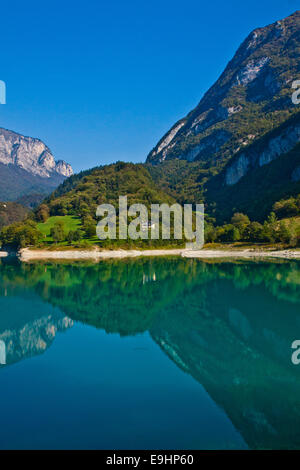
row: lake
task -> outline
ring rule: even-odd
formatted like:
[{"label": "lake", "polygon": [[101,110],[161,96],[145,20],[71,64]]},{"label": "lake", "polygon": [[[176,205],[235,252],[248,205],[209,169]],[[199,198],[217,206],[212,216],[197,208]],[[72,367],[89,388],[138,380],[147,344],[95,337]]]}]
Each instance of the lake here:
[{"label": "lake", "polygon": [[263,449],[300,448],[300,366],[292,364],[292,342],[300,337],[300,263],[295,261],[268,261],[205,262],[195,259],[167,258],[108,261],[97,263],[39,263],[27,264],[4,258],[0,264],[0,373],[1,407],[0,449]]}]

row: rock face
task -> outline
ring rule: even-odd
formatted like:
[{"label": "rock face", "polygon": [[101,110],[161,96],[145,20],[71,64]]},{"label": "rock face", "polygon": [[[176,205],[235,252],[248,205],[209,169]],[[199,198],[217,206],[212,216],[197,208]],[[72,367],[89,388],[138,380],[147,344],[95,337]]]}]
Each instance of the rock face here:
[{"label": "rock face", "polygon": [[41,140],[24,136],[8,130],[0,128],[0,163],[7,165],[14,165],[36,176],[47,178],[57,174],[64,177],[70,177],[73,173],[72,167],[64,161],[60,161],[56,162],[49,149]]},{"label": "rock face", "polygon": [[222,171],[217,175],[211,178],[205,186],[206,193],[206,203],[214,212],[214,216],[221,223],[230,220],[234,212],[244,212],[253,220],[263,222],[275,203],[281,199],[285,199],[290,196],[295,196],[300,193],[300,111],[293,115],[282,124],[249,145],[232,157]]},{"label": "rock face", "polygon": [[[183,119],[176,123],[149,154],[147,161],[154,164],[167,160],[177,158],[192,161],[198,160],[203,161],[221,169],[232,157],[244,147],[282,123],[293,113],[299,111],[292,101],[292,82],[299,77],[300,23],[300,10],[289,17],[263,28],[255,29],[241,45],[221,76],[203,97],[198,106]],[[230,185],[247,170],[247,158],[243,155],[236,164],[235,175],[229,175]],[[274,153],[270,150],[267,155],[261,157],[261,164],[265,164],[278,151],[274,148]],[[288,142],[274,142],[274,146],[289,146]]]},{"label": "rock face", "polygon": [[37,202],[41,201],[45,196],[56,188],[66,178],[73,174],[72,167],[67,163],[61,160],[55,161],[50,149],[39,139],[24,136],[6,129],[0,128],[0,200],[7,201],[16,201],[33,196]]},{"label": "rock face", "polygon": [[[225,172],[225,184],[230,186],[235,184],[240,181],[240,179],[246,175],[250,169],[254,169],[268,164],[279,157],[283,154],[287,153],[295,147],[300,141],[300,114],[294,117],[276,130],[268,135],[263,139],[263,143],[259,142],[255,143],[237,155],[228,165]],[[300,180],[299,168],[296,168],[291,177],[292,181],[297,181],[297,174]]]}]

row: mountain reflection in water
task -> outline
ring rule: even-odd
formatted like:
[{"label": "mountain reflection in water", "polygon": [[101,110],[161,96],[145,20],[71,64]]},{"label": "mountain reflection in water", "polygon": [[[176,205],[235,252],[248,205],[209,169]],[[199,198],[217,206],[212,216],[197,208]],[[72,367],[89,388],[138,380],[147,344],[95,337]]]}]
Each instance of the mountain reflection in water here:
[{"label": "mountain reflection in water", "polygon": [[[117,333],[122,337],[148,332],[153,340],[175,364],[201,384],[218,406],[223,409],[250,448],[300,448],[300,368],[291,363],[291,345],[294,339],[300,339],[300,265],[296,262],[210,262],[170,258],[166,259],[145,259],[102,262],[98,264],[59,264],[47,263],[25,264],[2,262],[0,269],[0,367],[43,352],[49,347],[58,332],[71,328],[75,320],[110,333]],[[31,302],[31,315],[24,314],[24,304]]]}]

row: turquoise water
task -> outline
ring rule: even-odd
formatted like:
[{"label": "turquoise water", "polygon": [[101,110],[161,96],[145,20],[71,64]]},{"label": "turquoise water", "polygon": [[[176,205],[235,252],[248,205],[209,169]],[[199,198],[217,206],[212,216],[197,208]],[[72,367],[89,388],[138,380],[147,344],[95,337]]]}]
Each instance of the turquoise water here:
[{"label": "turquoise water", "polygon": [[0,263],[0,372],[1,408],[0,449],[225,449],[300,448],[300,367],[291,363],[291,343],[300,337],[300,264],[296,262],[205,262],[172,258],[103,262],[98,264],[58,264],[48,263],[22,264],[7,260]]}]

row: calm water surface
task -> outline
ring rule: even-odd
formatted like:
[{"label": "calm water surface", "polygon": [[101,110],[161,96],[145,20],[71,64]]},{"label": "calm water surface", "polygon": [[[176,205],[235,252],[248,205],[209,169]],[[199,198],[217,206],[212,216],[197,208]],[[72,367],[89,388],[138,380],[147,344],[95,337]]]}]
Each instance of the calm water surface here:
[{"label": "calm water surface", "polygon": [[123,449],[213,449],[300,448],[300,367],[291,363],[291,343],[300,337],[300,264],[296,262],[243,262],[205,263],[201,261],[169,258],[103,262],[96,264],[56,264],[50,263],[22,264],[5,260],[0,265],[0,378],[1,404],[0,449],[35,449],[84,448]]}]

